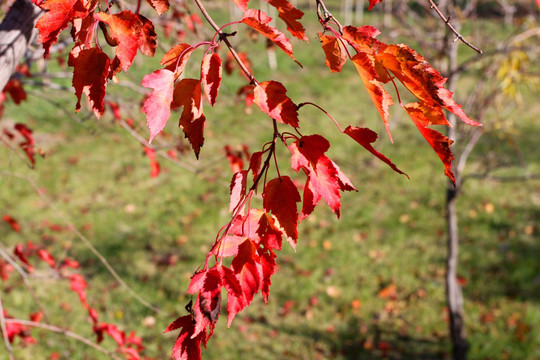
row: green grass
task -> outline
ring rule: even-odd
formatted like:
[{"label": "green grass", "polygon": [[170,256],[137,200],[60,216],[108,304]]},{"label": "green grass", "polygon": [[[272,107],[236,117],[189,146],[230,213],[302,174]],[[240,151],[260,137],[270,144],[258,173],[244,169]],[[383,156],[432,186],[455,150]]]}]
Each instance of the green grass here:
[{"label": "green grass", "polygon": [[[296,253],[286,245],[278,257],[279,270],[272,280],[270,302],[266,307],[259,296],[227,329],[223,316],[202,357],[211,359],[450,359],[444,296],[445,243],[444,202],[446,181],[440,161],[397,107],[392,109],[394,144],[390,143],[354,68],[349,64],[343,74],[328,73],[314,37],[309,46],[297,45],[297,59],[305,65],[303,71],[279,52],[279,73],[269,71],[263,50],[252,54],[253,69],[259,79],[283,81],[295,103],[312,100],[322,105],[344,126],[349,124],[377,129],[381,137],[375,146],[411,176],[411,181],[395,173],[340,134],[325,115],[307,106],[300,111],[303,134],[320,133],[333,143],[329,153],[356,185],[358,192],[343,194],[342,217],[339,221],[322,203],[302,226]],[[238,77],[225,77],[216,108],[205,107],[208,125],[199,163],[189,151],[181,161],[198,168],[194,173],[161,159],[162,173],[153,180],[141,146],[110,118],[110,113],[97,122],[83,109],[75,122],[65,115],[74,109],[75,98],[60,92],[43,94],[38,88],[24,107],[8,106],[3,117],[26,123],[35,131],[37,145],[47,153],[31,171],[9,148],[0,147],[0,201],[4,210],[20,222],[22,233],[15,233],[4,223],[0,223],[1,248],[11,250],[15,244],[30,241],[44,247],[59,259],[66,255],[81,262],[81,272],[88,281],[88,303],[99,311],[100,319],[142,336],[148,358],[168,358],[176,334],[162,334],[167,324],[183,313],[189,298],[185,293],[191,275],[202,262],[220,227],[228,222],[228,189],[231,173],[222,150],[224,144],[247,144],[253,152],[271,139],[272,125],[255,107],[250,115],[231,99],[243,81]],[[485,180],[469,180],[459,201],[461,237],[460,275],[467,280],[464,290],[467,333],[471,346],[470,359],[536,359],[540,357],[539,255],[538,232],[540,182],[536,180],[504,183]],[[42,265],[29,280],[48,315],[46,321],[93,339],[90,322],[66,280],[59,279]],[[99,359],[105,356],[72,340],[40,330],[31,331],[39,344],[24,347],[17,341],[13,348],[17,359],[28,359],[57,351],[71,359]],[[538,106],[520,110],[516,138],[523,162],[537,174],[540,156],[536,140]],[[2,305],[13,316],[25,319],[38,309],[16,273],[2,285]],[[131,288],[168,314],[155,314],[135,300],[111,276],[94,255],[65,225],[63,215],[102,253]],[[515,159],[515,148],[494,134],[484,135],[471,161],[470,169],[480,169],[489,152]],[[139,99],[141,95],[110,85],[112,99]],[[156,61],[142,62],[132,82],[139,82],[142,75],[157,68]],[[393,300],[377,297],[380,290],[393,282],[397,287],[397,298]],[[142,122],[137,106],[121,103],[124,114]],[[51,202],[39,197],[29,183],[12,175],[18,174],[31,178]],[[292,176],[284,149],[280,149],[280,170]],[[166,132],[180,136],[173,119]],[[47,224],[62,224],[63,231],[52,231]],[[114,351],[112,339],[105,339],[103,346]],[[162,264],[165,258],[173,258],[171,265]],[[390,346],[385,355],[381,343]]]}]

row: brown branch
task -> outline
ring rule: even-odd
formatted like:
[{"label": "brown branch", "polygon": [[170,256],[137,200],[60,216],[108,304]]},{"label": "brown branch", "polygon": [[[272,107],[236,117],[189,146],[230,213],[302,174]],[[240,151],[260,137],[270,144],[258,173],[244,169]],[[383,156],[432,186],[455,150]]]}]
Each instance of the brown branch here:
[{"label": "brown branch", "polygon": [[200,10],[202,14],[215,31],[219,34],[219,39],[225,43],[233,57],[238,64],[242,70],[250,80],[250,83],[254,84],[258,83],[255,78],[248,69],[246,65],[242,61],[234,48],[229,41],[225,33],[222,32],[219,27],[212,18],[203,5],[200,0],[194,0]]},{"label": "brown branch", "polygon": [[94,342],[82,336],[65,329],[60,328],[52,325],[25,320],[12,318],[8,318],[10,319],[5,319],[5,322],[44,329],[70,337],[91,347],[102,353],[115,360],[122,360],[121,358],[112,352],[100,346]]},{"label": "brown branch", "polygon": [[481,49],[478,48],[465,39],[455,28],[450,22],[450,17],[446,18],[434,2],[433,0],[428,0],[430,4],[430,8],[434,10],[441,19],[446,25],[456,36],[457,37],[455,41],[459,40],[475,51],[479,54],[483,53]]},{"label": "brown branch", "polygon": [[0,329],[2,332],[5,345],[10,360],[15,360],[9,339],[7,333],[6,324],[6,320],[4,314],[4,310],[2,302],[2,298],[0,296]]}]

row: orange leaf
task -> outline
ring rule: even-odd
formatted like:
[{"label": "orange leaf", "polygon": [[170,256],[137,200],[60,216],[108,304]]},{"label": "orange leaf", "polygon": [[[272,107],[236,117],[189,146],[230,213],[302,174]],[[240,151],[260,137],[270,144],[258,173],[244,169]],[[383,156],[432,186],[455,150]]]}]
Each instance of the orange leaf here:
[{"label": "orange leaf", "polygon": [[397,288],[395,284],[391,284],[382,289],[378,292],[378,297],[384,299],[389,299],[387,298],[394,299],[397,297]]},{"label": "orange leaf", "polygon": [[156,11],[158,15],[162,15],[164,13],[168,10],[170,5],[168,0],[146,0],[151,7]]},{"label": "orange leaf", "polygon": [[175,78],[177,78],[181,75],[194,48],[190,45],[186,43],[182,43],[177,45],[171,49],[165,54],[160,62],[160,64],[164,66],[169,70],[175,72]]},{"label": "orange leaf", "polygon": [[323,50],[325,52],[326,60],[325,62],[332,72],[340,72],[347,59],[347,53],[344,45],[340,40],[333,36],[329,36],[319,33],[319,37],[321,41]]},{"label": "orange leaf", "polygon": [[453,141],[439,132],[429,128],[426,125],[426,117],[417,103],[416,103],[403,106],[421,133],[435,151],[443,163],[446,175],[451,181],[455,183],[455,178],[451,168],[454,157],[450,147]]},{"label": "orange leaf", "polygon": [[379,81],[379,77],[375,66],[375,62],[373,57],[364,52],[358,52],[352,59],[353,62],[364,84],[383,121],[388,134],[391,141],[393,141],[390,131],[389,124],[389,107],[394,103],[389,93],[384,88],[381,81]]},{"label": "orange leaf", "polygon": [[390,45],[377,55],[377,61],[380,61],[382,65],[392,72],[407,88],[413,94],[424,103],[432,107],[443,107],[461,118],[461,120],[469,125],[478,126],[482,125],[474,121],[467,116],[462,109],[461,105],[457,104],[451,97],[453,93],[443,87],[447,79],[441,76],[439,72],[430,65],[427,60],[406,45],[402,44]]}]

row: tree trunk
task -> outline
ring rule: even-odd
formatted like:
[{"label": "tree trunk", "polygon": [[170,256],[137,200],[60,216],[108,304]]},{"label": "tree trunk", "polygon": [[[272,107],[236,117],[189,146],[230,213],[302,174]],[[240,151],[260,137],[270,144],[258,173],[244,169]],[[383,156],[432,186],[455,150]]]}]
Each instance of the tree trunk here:
[{"label": "tree trunk", "polygon": [[23,56],[27,48],[37,33],[35,25],[42,11],[29,0],[16,0],[9,10],[0,26],[0,89],[3,89]]},{"label": "tree trunk", "polygon": [[[449,333],[452,345],[453,360],[466,360],[469,345],[466,339],[463,312],[463,299],[461,287],[457,280],[458,270],[459,246],[459,235],[457,201],[461,189],[462,175],[462,169],[455,166],[456,161],[454,161],[452,168],[455,175],[455,184],[449,181],[447,187],[447,193],[445,207],[445,212],[447,227],[447,245],[446,274],[446,293],[449,321]],[[454,34],[446,30],[445,48],[447,61],[447,74],[451,74],[448,79],[447,86],[450,91],[455,92],[457,86],[458,76],[456,70],[458,66],[458,44],[454,40]],[[448,114],[448,119],[451,125],[448,131],[448,137],[454,141],[458,140],[459,132],[456,122],[457,118],[454,114]],[[453,13],[452,1],[443,2],[445,14],[453,19],[456,18]],[[452,20],[453,25],[459,32],[461,25],[458,20]],[[460,154],[456,154],[456,160],[459,160]]]},{"label": "tree trunk", "polygon": [[446,210],[447,234],[447,246],[448,248],[446,274],[446,291],[449,320],[449,330],[452,343],[453,360],[465,360],[467,357],[467,352],[469,346],[465,336],[463,314],[463,300],[461,288],[457,280],[459,245],[458,217],[456,203],[459,188],[455,187],[451,182],[448,185],[445,210]]}]

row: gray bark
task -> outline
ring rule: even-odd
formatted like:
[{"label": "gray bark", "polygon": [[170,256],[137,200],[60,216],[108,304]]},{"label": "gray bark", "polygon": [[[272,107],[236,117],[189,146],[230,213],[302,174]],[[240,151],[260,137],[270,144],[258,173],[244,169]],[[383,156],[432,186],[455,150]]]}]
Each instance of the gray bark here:
[{"label": "gray bark", "polygon": [[4,19],[0,25],[0,89],[3,89],[26,51],[29,45],[37,34],[37,30],[35,25],[42,11],[29,0],[16,0],[9,10]]},{"label": "gray bark", "polygon": [[[449,313],[449,330],[452,346],[453,360],[466,360],[469,344],[466,338],[465,328],[464,324],[463,301],[462,289],[457,280],[458,270],[459,246],[460,241],[458,223],[458,214],[456,202],[460,193],[462,180],[462,169],[455,166],[455,161],[452,167],[455,175],[455,185],[450,182],[448,183],[445,207],[447,228],[447,245],[446,274],[446,294]],[[449,90],[455,92],[457,86],[458,76],[456,70],[458,66],[458,59],[457,55],[458,44],[453,41],[453,34],[447,33],[446,39],[447,65],[447,73],[450,74],[447,84]],[[458,136],[456,117],[454,114],[448,114],[448,120],[453,126],[449,128],[448,137],[452,140],[457,140]],[[459,21],[454,21],[453,25],[459,32],[460,26]],[[451,7],[447,6],[447,16]]]}]

